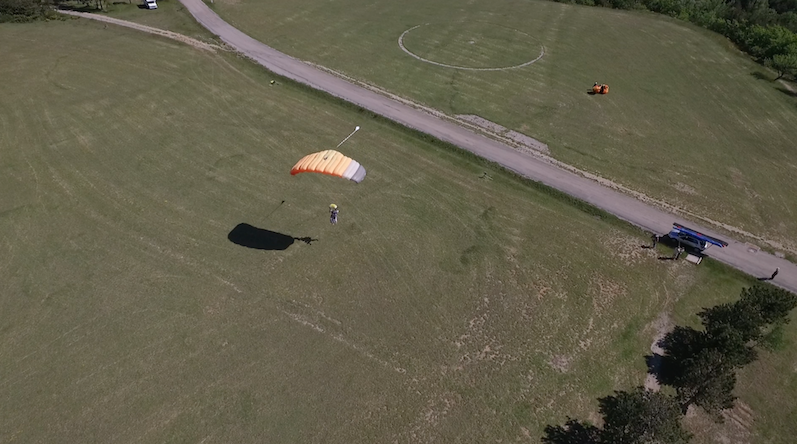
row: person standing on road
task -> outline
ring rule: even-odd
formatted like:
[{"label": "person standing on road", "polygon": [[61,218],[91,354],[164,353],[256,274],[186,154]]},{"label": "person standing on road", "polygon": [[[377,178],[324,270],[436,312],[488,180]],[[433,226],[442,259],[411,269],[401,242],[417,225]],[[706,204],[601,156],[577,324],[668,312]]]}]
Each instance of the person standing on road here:
[{"label": "person standing on road", "polygon": [[778,275],[779,271],[779,267],[776,267],[776,269],[772,274],[770,278],[770,280],[772,280]]}]

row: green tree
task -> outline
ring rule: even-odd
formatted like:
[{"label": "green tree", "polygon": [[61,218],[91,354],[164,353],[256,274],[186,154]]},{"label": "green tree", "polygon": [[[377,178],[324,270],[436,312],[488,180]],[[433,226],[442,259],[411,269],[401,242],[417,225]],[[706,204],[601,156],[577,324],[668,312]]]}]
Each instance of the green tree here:
[{"label": "green tree", "polygon": [[[759,340],[776,325],[781,325],[789,322],[788,314],[797,306],[797,296],[789,292],[770,285],[761,285],[743,289],[739,300],[730,304],[722,304],[702,311],[699,315],[708,334],[712,336],[720,336],[730,330],[738,332],[742,341],[754,343]],[[794,53],[795,63],[797,63],[797,53]]]},{"label": "green tree", "polygon": [[721,421],[720,411],[732,408],[736,397],[732,394],[736,384],[735,367],[720,350],[712,348],[707,348],[702,350],[696,355],[685,360],[683,364],[685,371],[678,375],[672,385],[676,388],[677,397],[682,413],[686,413],[689,406],[693,404],[699,406],[716,419]]},{"label": "green tree", "polygon": [[704,333],[688,327],[676,326],[674,330],[666,335],[662,340],[660,344],[665,353],[661,360],[660,366],[658,370],[657,379],[663,384],[674,387],[688,369],[687,362],[691,357],[696,355],[706,348],[707,342]]},{"label": "green tree", "polygon": [[545,436],[541,439],[544,444],[600,444],[600,429],[592,425],[570,418],[569,417],[564,426],[546,426],[545,431]]},{"label": "green tree", "polygon": [[719,412],[733,406],[734,399],[733,392],[736,380],[735,370],[754,361],[757,356],[757,345],[772,343],[779,331],[778,327],[788,323],[788,313],[797,306],[797,295],[769,285],[744,288],[738,301],[705,309],[699,314],[706,331],[700,331],[687,327],[677,327],[664,338],[661,345],[665,352],[657,376],[660,382],[676,389],[677,399],[683,413],[692,405],[697,405],[720,420]]},{"label": "green tree", "polygon": [[602,443],[623,444],[687,444],[691,435],[683,429],[680,422],[682,414],[679,406],[675,399],[658,392],[653,392],[639,387],[630,392],[616,391],[614,395],[599,399],[600,411],[604,418],[604,425],[600,437]]},{"label": "green tree", "polygon": [[724,364],[731,368],[741,367],[754,361],[757,355],[756,351],[752,348],[747,346],[740,333],[730,328],[724,327],[717,327],[711,334],[686,327],[678,326],[661,341],[661,346],[665,353],[661,360],[657,376],[658,380],[663,384],[676,387],[691,373],[695,371],[694,365],[698,362],[694,360],[711,349],[722,355]]},{"label": "green tree", "polygon": [[47,17],[52,18],[56,15],[51,8],[53,4],[51,0],[0,0],[0,23],[9,21],[16,22],[28,22],[38,20]]}]

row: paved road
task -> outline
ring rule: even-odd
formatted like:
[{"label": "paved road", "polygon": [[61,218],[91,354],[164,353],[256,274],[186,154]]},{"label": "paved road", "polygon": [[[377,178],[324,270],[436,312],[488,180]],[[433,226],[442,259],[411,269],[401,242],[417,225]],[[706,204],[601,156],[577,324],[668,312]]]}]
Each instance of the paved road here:
[{"label": "paved road", "polygon": [[180,0],[197,21],[232,47],[251,58],[272,72],[321,90],[404,125],[423,132],[460,147],[536,181],[543,183],[585,201],[643,229],[664,234],[668,232],[673,222],[678,222],[729,242],[729,246],[722,249],[713,247],[706,251],[709,256],[756,277],[769,276],[778,266],[781,272],[772,282],[797,294],[797,265],[763,252],[750,252],[747,245],[656,208],[540,159],[522,153],[509,146],[448,121],[416,109],[322,71],[276,50],[250,37],[227,23],[200,0]]}]

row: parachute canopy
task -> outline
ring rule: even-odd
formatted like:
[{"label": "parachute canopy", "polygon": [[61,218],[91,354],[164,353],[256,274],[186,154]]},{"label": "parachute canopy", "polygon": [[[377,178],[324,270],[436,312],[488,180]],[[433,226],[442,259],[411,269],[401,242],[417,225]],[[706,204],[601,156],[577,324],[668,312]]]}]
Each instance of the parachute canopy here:
[{"label": "parachute canopy", "polygon": [[608,94],[609,90],[609,86],[606,84],[599,84],[596,82],[592,89],[594,94]]},{"label": "parachute canopy", "polygon": [[362,182],[366,175],[366,169],[356,161],[335,150],[327,150],[307,155],[296,163],[291,171],[291,175],[295,175],[301,173],[317,173],[329,175],[351,180],[357,183]]}]

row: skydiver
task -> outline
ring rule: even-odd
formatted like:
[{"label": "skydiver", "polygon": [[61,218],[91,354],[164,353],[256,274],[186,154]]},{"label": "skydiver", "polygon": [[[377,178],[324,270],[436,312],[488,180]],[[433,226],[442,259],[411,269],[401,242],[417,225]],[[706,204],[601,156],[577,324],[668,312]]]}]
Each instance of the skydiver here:
[{"label": "skydiver", "polygon": [[338,215],[338,211],[337,207],[335,207],[330,209],[330,223],[334,225],[337,223]]}]

